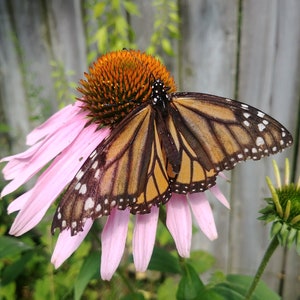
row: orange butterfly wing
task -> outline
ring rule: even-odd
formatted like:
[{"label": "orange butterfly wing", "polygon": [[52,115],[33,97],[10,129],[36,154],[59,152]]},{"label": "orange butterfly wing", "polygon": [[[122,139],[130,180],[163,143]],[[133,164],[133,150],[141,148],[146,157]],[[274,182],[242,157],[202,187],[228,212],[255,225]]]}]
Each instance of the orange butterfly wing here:
[{"label": "orange butterfly wing", "polygon": [[70,228],[72,236],[81,230],[87,217],[95,219],[104,215],[109,215],[112,208],[124,209],[129,206],[132,213],[149,213],[152,204],[165,203],[171,197],[171,193],[163,153],[159,139],[157,127],[156,114],[151,105],[143,105],[126,117],[94,151],[71,182],[58,207],[52,225],[52,232],[57,226],[61,229]]},{"label": "orange butterfly wing", "polygon": [[233,100],[206,94],[198,93],[175,93],[171,95],[167,124],[178,150],[181,155],[181,166],[178,174],[173,174],[171,166],[168,166],[168,173],[171,179],[171,185],[172,191],[180,193],[203,191],[215,184],[216,176],[220,171],[232,169],[237,162],[245,160],[249,158],[257,160],[264,156],[276,153],[291,145],[292,143],[292,137],[288,131],[278,122],[269,116],[253,107]]}]

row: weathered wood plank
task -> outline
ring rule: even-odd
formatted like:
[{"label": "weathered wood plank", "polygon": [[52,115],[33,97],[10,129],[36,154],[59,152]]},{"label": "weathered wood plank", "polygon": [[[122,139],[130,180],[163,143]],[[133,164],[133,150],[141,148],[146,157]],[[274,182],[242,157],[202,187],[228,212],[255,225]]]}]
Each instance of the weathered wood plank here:
[{"label": "weathered wood plank", "polygon": [[85,36],[82,11],[81,10],[81,0],[67,0],[65,1],[47,1],[47,5],[46,10],[49,23],[49,37],[51,40],[51,49],[54,59],[63,63],[66,71],[72,71],[74,75],[69,75],[68,78],[70,82],[78,82],[79,79],[82,78],[83,74],[87,69],[86,52],[86,40]]},{"label": "weathered wood plank", "polygon": [[[11,151],[17,152],[24,149],[25,136],[29,129],[29,120],[26,101],[26,94],[23,83],[23,75],[18,53],[18,50],[16,46],[16,37],[8,7],[7,2],[0,1],[1,20],[0,33],[0,43],[1,47],[0,56],[0,98],[2,109],[4,115],[3,119],[7,122],[10,130],[9,134],[10,138]],[[9,153],[1,153],[6,155]]]},{"label": "weathered wood plank", "polygon": [[[300,1],[293,0],[291,1],[278,1],[278,22],[276,56],[274,72],[274,77],[272,89],[272,96],[274,103],[272,110],[274,114],[278,114],[278,118],[294,133],[298,124],[300,123],[300,117],[297,110],[300,105],[299,100],[300,80],[300,21],[299,17],[300,7]],[[294,247],[286,252],[286,262],[284,272],[283,299],[295,299],[300,296],[300,259]],[[300,176],[300,148],[293,148],[282,156],[288,154],[291,159],[291,153],[298,153],[298,168],[296,176]],[[299,139],[299,136],[294,136],[294,139]],[[291,165],[297,163],[291,160]]]},{"label": "weathered wood plank", "polygon": [[[241,55],[239,75],[239,99],[260,108],[275,117],[292,130],[296,116],[292,111],[298,98],[295,78],[299,78],[299,68],[290,65],[299,59],[299,36],[298,29],[294,30],[295,23],[299,23],[294,17],[287,19],[287,14],[293,14],[291,10],[297,11],[296,7],[292,8],[286,2],[280,1],[243,1]],[[266,159],[262,162],[244,165],[234,171],[234,182],[232,194],[234,200],[233,204],[232,225],[232,247],[231,251],[232,257],[231,265],[232,271],[239,272],[253,273],[258,265],[269,242],[268,237],[268,227],[263,228],[261,223],[254,219],[258,217],[256,213],[263,205],[262,199],[270,194],[266,188],[264,177],[272,173],[271,159]],[[279,249],[272,259],[264,278],[273,289],[277,290],[279,286],[278,274],[280,274],[283,257],[282,249]],[[283,158],[287,156],[291,158],[293,149],[290,149],[275,157],[281,167],[283,166]],[[294,7],[300,3],[294,2]],[[286,268],[293,269],[294,265]],[[291,66],[287,72],[287,65]],[[287,32],[293,31],[292,35]]]},{"label": "weathered wood plank", "polygon": [[[180,89],[186,91],[193,91],[204,92],[232,98],[234,94],[235,84],[236,57],[237,41],[237,25],[238,9],[236,1],[194,1],[181,1],[180,11],[181,23],[180,58]],[[230,218],[231,212],[221,205],[214,197],[210,197],[207,191],[213,209],[219,236],[218,240],[211,242],[201,233],[194,235],[193,247],[196,249],[203,249],[211,252],[217,259],[217,268],[221,268],[226,272],[228,268],[229,248],[229,234]],[[222,180],[220,180],[220,188],[230,201],[230,185]]]}]

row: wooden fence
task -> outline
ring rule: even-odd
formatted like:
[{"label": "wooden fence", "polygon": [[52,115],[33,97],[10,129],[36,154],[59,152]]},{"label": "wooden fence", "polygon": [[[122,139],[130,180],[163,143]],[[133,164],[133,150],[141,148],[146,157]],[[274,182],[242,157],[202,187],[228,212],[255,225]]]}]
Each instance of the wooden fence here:
[{"label": "wooden fence", "polygon": [[[179,0],[179,9],[181,38],[173,43],[176,56],[166,61],[173,72],[181,90],[205,92],[237,99],[259,108],[276,118],[286,126],[294,135],[295,140],[300,139],[296,132],[299,119],[300,37],[300,0],[250,0],[244,1],[230,0],[226,1],[218,0]],[[54,84],[52,61],[63,62],[66,79],[70,82],[79,80],[87,69],[86,24],[86,13],[80,0],[51,1],[35,0],[11,1],[0,0],[0,123],[3,129],[0,133],[1,155],[23,150],[25,137],[30,130],[58,108],[57,94]],[[231,182],[220,182],[220,187],[232,204],[229,211],[212,198],[212,204],[220,238],[211,243],[202,233],[195,234],[192,246],[213,252],[217,259],[217,267],[225,272],[242,273],[253,275],[269,242],[269,228],[257,220],[258,212],[264,205],[263,198],[269,196],[264,177],[272,174],[271,159],[267,158],[259,162],[251,162],[240,164],[234,171],[225,175],[231,178]],[[300,295],[300,259],[294,248],[286,252],[279,248],[273,257],[264,276],[264,280],[277,292],[280,288],[280,281],[284,279],[283,294],[285,299],[299,299]],[[137,43],[141,50],[146,49],[152,33],[154,14],[153,6],[151,1],[136,0],[142,16],[130,18],[131,24],[136,34]],[[299,149],[295,146],[275,157],[282,170],[284,158],[289,156],[292,164],[296,165],[296,175],[300,176]],[[67,70],[73,70],[73,75],[68,74]]]}]

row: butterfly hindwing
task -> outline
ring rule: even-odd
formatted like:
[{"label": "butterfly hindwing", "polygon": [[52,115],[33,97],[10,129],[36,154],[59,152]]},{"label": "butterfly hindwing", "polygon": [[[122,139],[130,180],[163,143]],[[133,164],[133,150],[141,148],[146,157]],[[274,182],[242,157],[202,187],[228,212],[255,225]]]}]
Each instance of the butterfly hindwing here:
[{"label": "butterfly hindwing", "polygon": [[264,113],[248,105],[232,100],[207,94],[195,93],[175,93],[171,95],[171,100],[169,108],[168,126],[171,133],[181,154],[181,167],[179,172],[172,181],[172,191],[181,193],[203,191],[215,183],[216,175],[224,169],[228,170],[233,168],[237,162],[245,160],[249,158],[257,160],[264,156],[267,156],[278,152],[292,143],[292,138],[288,131],[278,122]]},{"label": "butterfly hindwing", "polygon": [[150,105],[146,105],[127,116],[93,152],[71,182],[58,207],[52,225],[52,231],[57,227],[61,229],[70,228],[72,236],[81,230],[87,218],[95,219],[104,215],[109,215],[112,207],[123,209],[129,207],[132,213],[148,213],[152,204],[165,203],[171,196],[170,188],[157,128],[156,113]]}]

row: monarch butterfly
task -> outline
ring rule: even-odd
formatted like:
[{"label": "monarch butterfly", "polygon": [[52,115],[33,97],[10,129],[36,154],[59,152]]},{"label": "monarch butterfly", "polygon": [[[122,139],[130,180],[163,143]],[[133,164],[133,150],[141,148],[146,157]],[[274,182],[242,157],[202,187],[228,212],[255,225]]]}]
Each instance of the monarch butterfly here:
[{"label": "monarch butterfly", "polygon": [[249,105],[229,99],[202,93],[180,92],[168,93],[169,89],[161,79],[154,79],[151,86],[151,95],[148,100],[142,103],[134,109],[119,123],[112,130],[108,137],[100,143],[87,159],[68,187],[56,211],[52,225],[52,233],[57,226],[61,230],[70,227],[72,236],[81,231],[87,218],[95,219],[105,215],[109,215],[112,208],[124,210],[128,207],[133,214],[142,214],[149,213],[153,205],[165,204],[170,198],[173,193],[183,194],[201,192],[215,185],[218,173],[223,170],[230,170],[239,162],[248,159],[258,160],[264,156],[276,153],[292,144],[292,136],[279,122],[261,111]]}]

